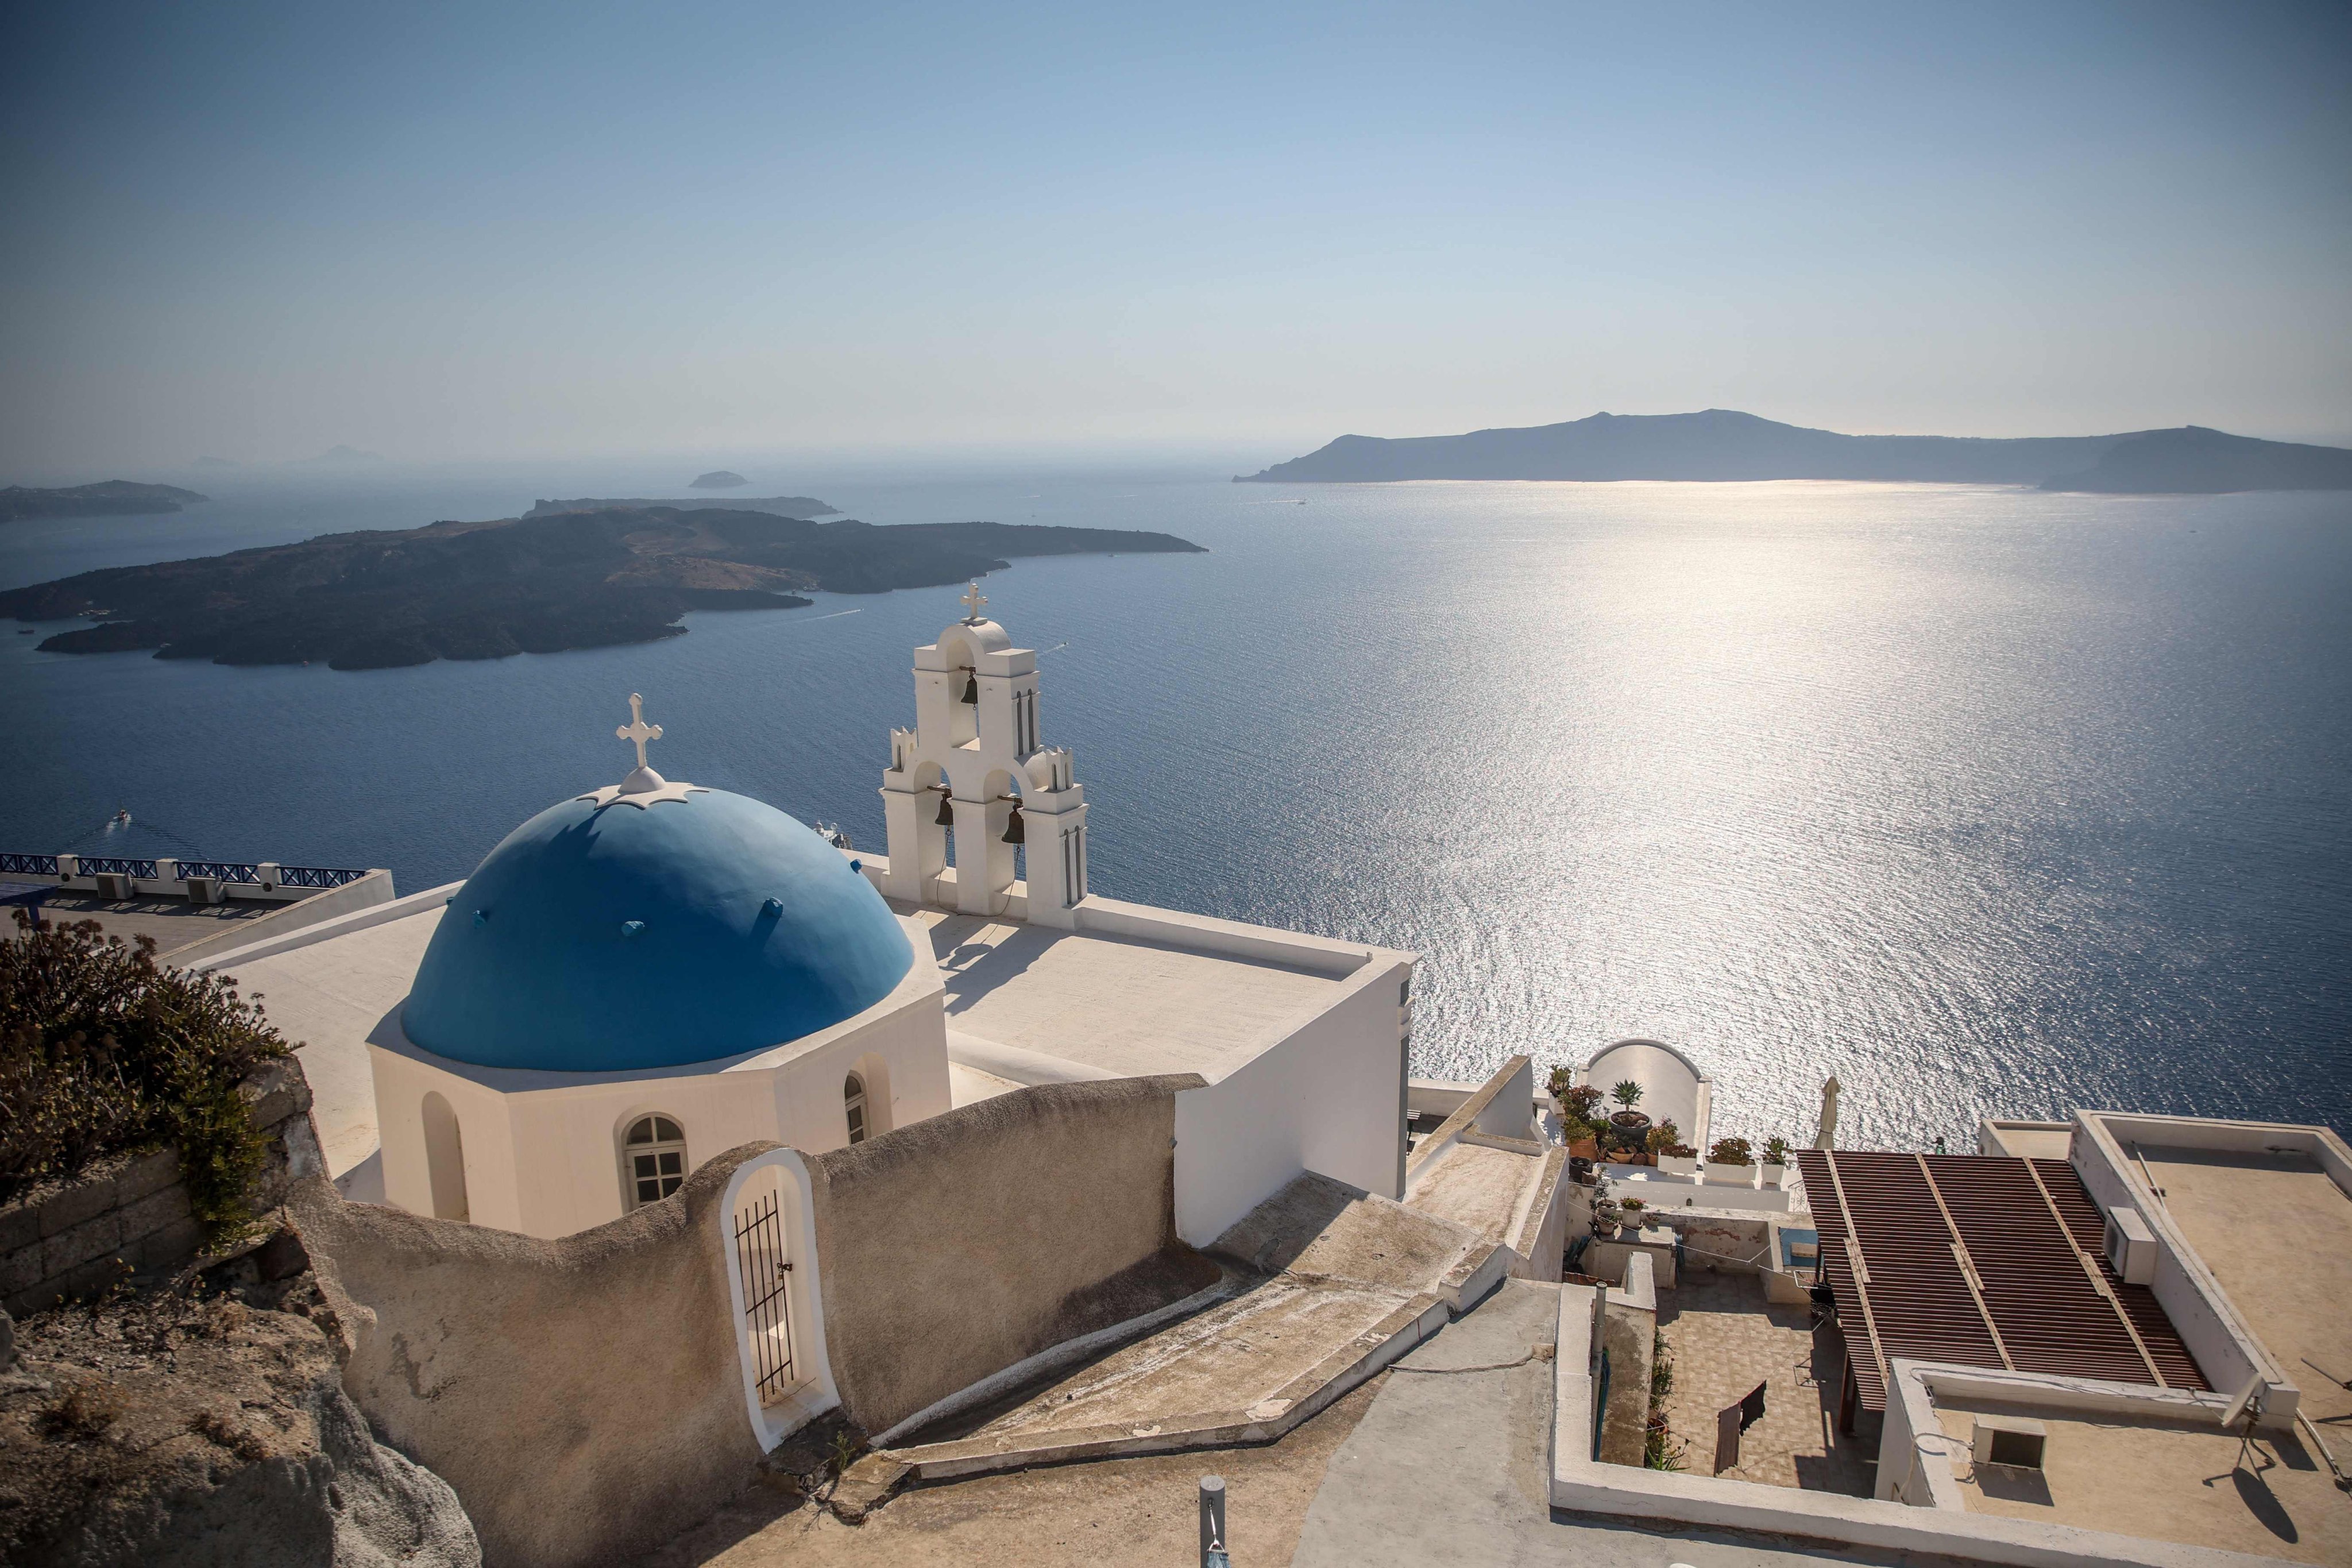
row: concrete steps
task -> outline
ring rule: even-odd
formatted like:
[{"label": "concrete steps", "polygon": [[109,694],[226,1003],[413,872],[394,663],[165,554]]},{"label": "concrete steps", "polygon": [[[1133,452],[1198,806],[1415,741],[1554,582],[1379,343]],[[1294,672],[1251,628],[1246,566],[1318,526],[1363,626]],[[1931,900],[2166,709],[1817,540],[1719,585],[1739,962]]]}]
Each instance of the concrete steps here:
[{"label": "concrete steps", "polygon": [[1209,1249],[1227,1271],[1198,1309],[1060,1376],[911,1436],[923,1439],[879,1451],[908,1479],[933,1480],[1068,1461],[1273,1441],[1412,1348],[1490,1291],[1510,1269],[1517,1256],[1479,1230],[1307,1172],[1250,1213]]}]

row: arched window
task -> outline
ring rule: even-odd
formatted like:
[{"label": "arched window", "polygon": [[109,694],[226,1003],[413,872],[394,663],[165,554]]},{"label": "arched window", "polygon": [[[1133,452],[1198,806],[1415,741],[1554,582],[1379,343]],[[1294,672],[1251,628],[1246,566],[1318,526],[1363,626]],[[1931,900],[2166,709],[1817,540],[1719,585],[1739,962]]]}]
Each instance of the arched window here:
[{"label": "arched window", "polygon": [[628,1129],[624,1146],[625,1207],[631,1210],[670,1195],[682,1184],[687,1168],[687,1150],[681,1127],[666,1116],[651,1115],[638,1119]]},{"label": "arched window", "polygon": [[847,1076],[845,1084],[845,1114],[848,1131],[848,1142],[854,1145],[864,1141],[867,1135],[866,1083],[860,1075],[853,1073]]}]

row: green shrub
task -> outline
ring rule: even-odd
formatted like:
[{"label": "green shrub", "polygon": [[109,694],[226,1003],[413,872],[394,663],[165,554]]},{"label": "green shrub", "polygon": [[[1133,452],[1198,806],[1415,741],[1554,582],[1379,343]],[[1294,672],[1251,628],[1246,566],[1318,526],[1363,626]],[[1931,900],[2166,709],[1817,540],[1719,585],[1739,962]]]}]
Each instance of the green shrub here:
[{"label": "green shrub", "polygon": [[1601,1097],[1601,1091],[1592,1086],[1566,1083],[1570,1068],[1556,1068],[1552,1076],[1552,1090],[1561,1103],[1563,1142],[1571,1144],[1589,1138],[1598,1139],[1603,1131],[1604,1119],[1599,1109]]},{"label": "green shrub", "polygon": [[0,1202],[45,1179],[70,1176],[102,1154],[171,1142],[180,1145],[184,1186],[210,1243],[220,1246],[251,1226],[247,1197],[266,1160],[266,1146],[236,1087],[258,1065],[289,1050],[255,1002],[240,998],[231,979],[159,966],[151,937],[130,945],[105,936],[97,922],[37,922],[20,908],[16,940],[0,942]]}]

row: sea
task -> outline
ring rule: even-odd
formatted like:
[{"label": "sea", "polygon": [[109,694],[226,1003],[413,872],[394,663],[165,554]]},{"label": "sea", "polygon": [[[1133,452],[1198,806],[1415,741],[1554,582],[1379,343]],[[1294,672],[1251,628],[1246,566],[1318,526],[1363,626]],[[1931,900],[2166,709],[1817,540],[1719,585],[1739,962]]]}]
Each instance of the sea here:
[{"label": "sea", "polygon": [[[1843,1144],[1969,1148],[1979,1116],[2055,1117],[2081,1106],[2352,1124],[2352,495],[2101,497],[1944,485],[1604,483],[1234,484],[1205,466],[959,468],[949,460],[904,468],[772,466],[743,494],[814,494],[874,524],[982,520],[1173,531],[1209,552],[1022,560],[983,582],[990,614],[1040,656],[1044,738],[1073,749],[1088,796],[1097,893],[1416,952],[1413,1072],[1466,1079],[1523,1051],[1547,1069],[1630,1035],[1672,1041],[1714,1075],[1718,1131],[1810,1142],[1823,1076],[1839,1077]],[[628,694],[643,692],[664,773],[751,795],[879,849],[888,729],[912,722],[911,651],[960,615],[960,585],[688,617],[687,635],[648,645],[362,673],[51,654],[0,622],[1,850],[153,853],[391,868],[406,892],[460,879],[504,834],[543,806],[624,773]],[[692,467],[609,462],[457,469],[236,470],[186,479],[216,499],[174,516],[0,526],[0,585],[371,527],[515,515],[540,496],[679,495]]]}]

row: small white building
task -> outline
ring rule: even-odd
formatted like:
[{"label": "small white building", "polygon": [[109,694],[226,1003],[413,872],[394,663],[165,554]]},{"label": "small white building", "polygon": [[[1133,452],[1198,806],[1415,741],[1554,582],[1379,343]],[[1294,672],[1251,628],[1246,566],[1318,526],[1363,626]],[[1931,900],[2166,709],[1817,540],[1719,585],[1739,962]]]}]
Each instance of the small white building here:
[{"label": "small white building", "polygon": [[464,881],[205,960],[238,976],[301,1051],[331,1169],[348,1195],[542,1237],[567,1236],[662,1198],[709,1157],[755,1140],[820,1152],[1031,1083],[1197,1074],[1177,1101],[1176,1224],[1183,1239],[1202,1245],[1307,1169],[1388,1197],[1402,1196],[1412,954],[1104,899],[1089,888],[1085,797],[1069,749],[1043,744],[1035,656],[982,615],[976,585],[965,617],[915,651],[916,726],[894,731],[882,784],[889,854],[861,856],[751,797],[663,779],[644,758],[660,731],[637,714],[618,733],[638,748],[626,779],[561,801],[517,828]]}]

